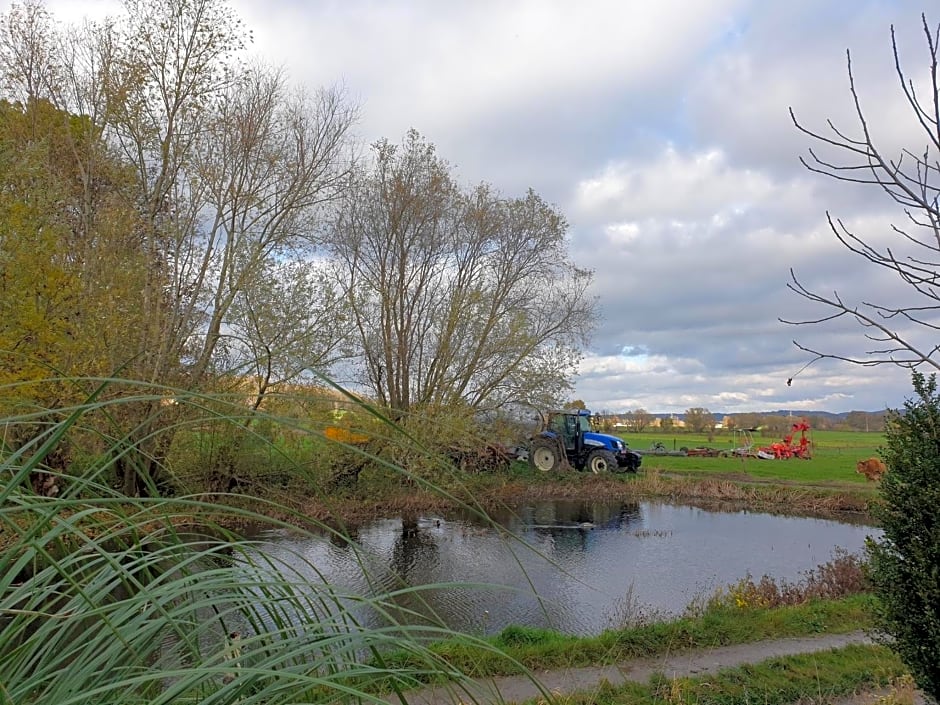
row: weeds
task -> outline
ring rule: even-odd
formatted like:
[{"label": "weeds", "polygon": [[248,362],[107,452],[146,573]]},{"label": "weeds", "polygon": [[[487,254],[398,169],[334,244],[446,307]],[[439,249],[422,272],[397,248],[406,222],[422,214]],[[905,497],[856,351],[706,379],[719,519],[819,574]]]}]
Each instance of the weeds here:
[{"label": "weeds", "polygon": [[870,591],[870,586],[864,572],[864,564],[860,558],[841,549],[837,549],[832,560],[804,573],[798,582],[777,581],[766,575],[755,581],[750,574],[734,584],[718,590],[709,600],[706,608],[731,607],[739,609],[764,608],[799,605],[815,600],[831,600]]},{"label": "weeds", "polygon": [[[683,650],[749,643],[764,639],[814,635],[820,632],[841,633],[862,629],[871,625],[872,598],[868,595],[856,595],[837,600],[818,600],[804,604],[768,609],[755,607],[745,610],[718,604],[702,615],[665,621],[651,621],[624,629],[612,629],[593,637],[575,637],[548,630],[511,626],[495,637],[475,644],[455,641],[445,641],[430,646],[432,651],[453,667],[476,677],[506,675],[557,668],[607,665],[638,658],[651,657]],[[385,655],[387,665],[409,666],[412,657],[403,651]],[[493,648],[484,648],[483,644],[490,644]]]},{"label": "weeds", "polygon": [[905,669],[899,660],[884,647],[855,645],[836,650],[776,658],[755,664],[722,670],[717,674],[688,678],[667,678],[664,674],[650,680],[650,700],[632,701],[642,703],[660,701],[672,703],[720,703],[728,705],[754,703],[769,705],[785,705],[796,702],[828,702],[836,698],[856,694],[859,690],[882,687],[903,675]]},{"label": "weeds", "polygon": [[889,689],[887,693],[881,696],[875,701],[876,705],[914,705],[917,700],[917,691],[915,682],[913,676],[909,674],[905,674],[891,680],[888,685]]},{"label": "weeds", "polygon": [[619,630],[624,630],[647,626],[668,619],[668,614],[641,603],[635,591],[635,586],[631,583],[623,595],[616,599],[613,605],[608,612],[606,621],[610,629]]}]

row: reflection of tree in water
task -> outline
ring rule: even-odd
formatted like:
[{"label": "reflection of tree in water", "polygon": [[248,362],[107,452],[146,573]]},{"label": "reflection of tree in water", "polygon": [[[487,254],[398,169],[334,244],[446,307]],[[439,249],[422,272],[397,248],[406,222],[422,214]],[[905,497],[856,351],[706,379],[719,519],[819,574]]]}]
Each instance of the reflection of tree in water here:
[{"label": "reflection of tree in water", "polygon": [[[440,525],[439,521],[420,520],[414,515],[403,515],[401,531],[395,535],[390,558],[390,567],[397,580],[397,588],[426,585],[437,581],[433,578],[434,571],[439,562],[440,547],[431,529]],[[440,614],[435,593],[425,590],[414,593],[396,596],[393,601],[403,609],[427,615],[429,623],[439,624],[441,620],[432,615]],[[413,617],[404,621],[415,621]]]},{"label": "reflection of tree in water", "polygon": [[347,548],[352,544],[359,544],[360,540],[360,533],[358,525],[327,525],[329,542],[339,548]]},{"label": "reflection of tree in water", "polygon": [[537,536],[548,541],[556,551],[565,552],[575,550],[586,551],[591,544],[591,533],[598,530],[608,530],[621,531],[633,524],[640,523],[642,518],[639,504],[635,502],[614,503],[566,500],[540,504],[534,507],[529,519],[529,526]]},{"label": "reflection of tree in water", "polygon": [[439,551],[437,543],[427,530],[419,522],[417,517],[413,515],[404,515],[402,519],[402,527],[400,532],[396,537],[392,548],[391,565],[394,572],[407,584],[416,584],[416,580],[412,580],[414,569],[437,564]]},{"label": "reflection of tree in water", "polygon": [[576,526],[621,530],[641,520],[640,504],[633,502],[613,503],[572,500],[561,500],[542,503],[534,506],[527,518],[531,525],[556,525],[561,527]]}]

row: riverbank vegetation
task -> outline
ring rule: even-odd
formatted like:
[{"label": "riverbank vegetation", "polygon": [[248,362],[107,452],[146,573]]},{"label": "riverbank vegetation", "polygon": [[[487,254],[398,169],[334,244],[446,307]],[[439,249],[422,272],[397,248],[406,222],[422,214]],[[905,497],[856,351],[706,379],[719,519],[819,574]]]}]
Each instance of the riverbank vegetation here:
[{"label": "riverbank vegetation", "polygon": [[[83,403],[62,410],[30,444],[3,453],[0,495],[0,630],[0,678],[9,702],[84,702],[92,694],[107,702],[177,703],[190,698],[203,701],[292,702],[303,691],[328,701],[346,693],[411,686],[430,677],[467,678],[489,662],[506,664],[506,650],[528,660],[519,649],[538,648],[538,663],[570,663],[571,658],[602,659],[649,653],[649,649],[722,643],[755,636],[851,629],[866,623],[864,597],[768,611],[766,584],[743,584],[699,617],[672,626],[653,624],[599,638],[595,647],[524,629],[507,632],[480,655],[478,637],[440,630],[454,639],[446,655],[429,644],[428,630],[392,621],[380,628],[361,627],[358,609],[396,615],[403,597],[420,600],[420,588],[406,586],[366,596],[310,581],[318,569],[303,554],[263,555],[231,528],[250,521],[271,528],[311,525],[331,533],[345,547],[356,549],[339,522],[324,523],[302,509],[308,501],[322,501],[328,515],[343,518],[342,507],[387,508],[371,492],[396,486],[419,510],[432,495],[443,505],[485,515],[487,501],[525,500],[528,492],[581,497],[586,490],[609,499],[613,492],[651,491],[656,483],[672,491],[681,483],[722,482],[665,477],[653,471],[636,476],[575,474],[532,478],[524,465],[490,473],[469,473],[383,419],[375,419],[390,444],[424,459],[414,472],[401,469],[383,455],[329,439],[287,417],[279,420],[259,409],[245,426],[244,415],[222,415],[236,404],[203,395],[176,393],[175,403],[214,411],[208,418],[258,456],[246,455],[261,469],[261,459],[272,459],[283,475],[265,499],[236,487],[225,493],[183,492],[183,475],[166,472],[175,485],[172,497],[126,497],[114,472],[115,452],[83,453],[68,473],[46,463],[63,437],[92,438],[85,416],[110,414],[120,401],[98,398],[114,380],[106,380]],[[318,466],[307,465],[285,451],[289,440],[307,452],[330,441],[338,452],[368,459],[356,481],[322,491],[311,481]],[[206,420],[196,428],[181,427],[176,438],[207,439]],[[274,503],[274,498],[309,487],[315,499]],[[56,492],[38,492],[30,478],[50,478]],[[407,644],[408,662],[403,664],[389,655]],[[768,489],[754,484],[748,492]]]},{"label": "riverbank vegetation", "polygon": [[[685,615],[677,619],[660,618],[636,605],[629,605],[621,616],[622,628],[609,629],[596,636],[578,637],[548,630],[514,626],[507,627],[494,637],[474,642],[456,641],[436,643],[430,647],[448,666],[477,677],[514,674],[544,670],[611,664],[680,651],[748,643],[767,639],[808,636],[821,633],[844,633],[872,627],[873,602],[859,557],[842,554],[804,575],[803,579],[794,583],[779,583],[765,576],[757,580],[749,576],[710,595],[702,595],[687,607]],[[404,667],[413,664],[409,655],[404,651],[383,656],[383,661]]]},{"label": "riverbank vegetation", "polygon": [[[815,435],[815,454],[811,460],[765,460],[722,457],[665,457],[655,454],[645,455],[641,471],[637,475],[623,474],[596,476],[589,473],[539,473],[522,461],[508,462],[482,472],[466,472],[447,460],[429,471],[435,483],[448,488],[462,500],[470,498],[488,508],[547,498],[616,499],[660,499],[664,501],[734,503],[755,509],[799,513],[866,513],[877,498],[877,485],[855,472],[855,461],[875,455],[884,438],[879,434],[821,432]],[[383,505],[388,511],[445,510],[454,502],[435,491],[426,491],[407,481],[403,486],[399,476],[377,471],[366,462],[356,481],[337,488],[328,501],[313,497],[304,507],[304,513],[322,517],[334,514],[354,519],[358,512],[356,505],[361,503],[367,513]]]}]

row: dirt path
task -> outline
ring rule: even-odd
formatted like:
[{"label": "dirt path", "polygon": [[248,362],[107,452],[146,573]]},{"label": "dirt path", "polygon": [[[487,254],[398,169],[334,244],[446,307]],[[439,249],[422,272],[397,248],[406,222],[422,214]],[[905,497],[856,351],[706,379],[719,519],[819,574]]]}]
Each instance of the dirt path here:
[{"label": "dirt path", "polygon": [[[459,690],[454,686],[440,686],[407,693],[408,705],[452,705],[471,702],[482,705],[519,702],[553,693],[559,695],[589,691],[605,680],[615,686],[629,681],[646,683],[653,674],[659,672],[668,676],[693,676],[712,673],[724,668],[759,662],[774,657],[828,650],[854,644],[872,643],[865,633],[860,631],[845,634],[773,640],[684,652],[654,658],[635,660],[611,666],[578,668],[533,673],[539,684],[524,676],[502,677],[476,680]],[[401,701],[393,695],[387,702],[400,705]],[[845,700],[846,705],[871,701]]]}]

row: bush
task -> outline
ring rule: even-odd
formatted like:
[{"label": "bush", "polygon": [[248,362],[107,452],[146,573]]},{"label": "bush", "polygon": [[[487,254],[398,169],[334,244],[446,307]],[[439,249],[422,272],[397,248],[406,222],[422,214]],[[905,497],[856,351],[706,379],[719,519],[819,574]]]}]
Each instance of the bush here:
[{"label": "bush", "polygon": [[874,510],[884,530],[883,538],[868,542],[871,581],[879,601],[877,617],[880,628],[891,638],[888,643],[910,669],[918,686],[934,700],[940,699],[940,523],[937,512],[940,507],[940,403],[935,374],[926,379],[923,375],[914,371],[912,383],[917,397],[906,402],[904,412],[891,414],[886,432],[886,446],[882,454],[888,469],[881,482],[882,501]]},{"label": "bush", "polygon": [[757,582],[749,575],[735,583],[717,591],[706,603],[706,608],[718,609],[728,607],[743,609],[760,608],[772,608],[804,604],[813,600],[834,600],[869,591],[870,586],[864,575],[864,568],[860,558],[841,549],[836,549],[832,559],[813,570],[804,572],[801,580],[794,582],[783,580],[779,582],[765,575]]}]

